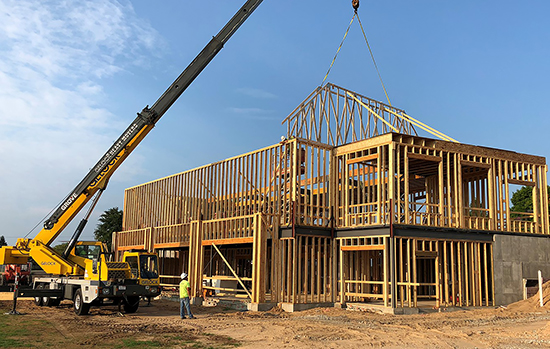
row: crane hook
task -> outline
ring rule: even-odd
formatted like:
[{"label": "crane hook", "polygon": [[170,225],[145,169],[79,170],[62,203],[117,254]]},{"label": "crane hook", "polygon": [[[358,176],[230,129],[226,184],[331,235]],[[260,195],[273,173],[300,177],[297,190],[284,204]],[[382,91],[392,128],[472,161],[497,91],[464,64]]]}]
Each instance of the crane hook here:
[{"label": "crane hook", "polygon": [[352,0],[352,7],[354,8],[355,12],[356,14],[359,7],[360,3],[359,5],[359,0]]}]

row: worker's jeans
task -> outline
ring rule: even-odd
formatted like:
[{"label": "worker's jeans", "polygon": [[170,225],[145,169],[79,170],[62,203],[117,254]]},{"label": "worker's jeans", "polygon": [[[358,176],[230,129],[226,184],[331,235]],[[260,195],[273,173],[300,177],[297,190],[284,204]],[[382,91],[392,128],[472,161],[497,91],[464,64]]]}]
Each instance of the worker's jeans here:
[{"label": "worker's jeans", "polygon": [[184,312],[184,308],[185,306],[185,311],[189,318],[193,318],[193,316],[190,309],[190,301],[189,297],[184,297],[186,298],[180,298],[180,316],[183,320],[185,317]]}]

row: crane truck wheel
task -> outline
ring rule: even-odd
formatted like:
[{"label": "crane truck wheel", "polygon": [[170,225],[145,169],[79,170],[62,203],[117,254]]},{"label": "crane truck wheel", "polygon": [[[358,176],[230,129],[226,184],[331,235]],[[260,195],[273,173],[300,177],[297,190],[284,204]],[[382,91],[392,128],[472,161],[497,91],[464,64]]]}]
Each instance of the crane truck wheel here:
[{"label": "crane truck wheel", "polygon": [[[35,305],[39,306],[43,306],[43,298],[46,298],[44,297],[34,297],[34,301]],[[36,286],[36,289],[42,289],[45,287],[41,284],[40,284]]]},{"label": "crane truck wheel", "polygon": [[53,301],[54,299],[50,297],[42,297],[42,302],[44,306],[48,306],[49,307],[53,306]]},{"label": "crane truck wheel", "polygon": [[124,300],[123,307],[124,311],[127,313],[134,313],[138,310],[139,306],[140,297],[138,296],[131,296],[126,298],[128,300]]},{"label": "crane truck wheel", "polygon": [[84,303],[84,299],[83,298],[81,289],[80,288],[75,292],[74,299],[74,311],[76,315],[87,315],[89,311],[90,307],[90,303]]}]

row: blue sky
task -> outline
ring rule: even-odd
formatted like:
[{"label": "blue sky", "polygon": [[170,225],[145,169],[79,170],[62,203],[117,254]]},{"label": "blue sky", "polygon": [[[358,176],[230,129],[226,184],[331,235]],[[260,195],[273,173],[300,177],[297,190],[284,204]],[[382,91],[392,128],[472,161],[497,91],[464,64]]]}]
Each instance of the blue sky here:
[{"label": "blue sky", "polygon": [[[3,0],[0,4],[0,105],[4,108],[0,116],[0,217],[3,234],[11,244],[24,235],[67,195],[145,105],[151,105],[245,1],[241,0],[182,1],[48,0]],[[550,28],[546,17],[550,10],[550,2],[542,0],[516,1],[434,1],[424,0],[362,1],[359,12],[392,104],[459,141],[549,157],[547,130],[550,124],[546,105],[550,92]],[[265,0],[113,177],[83,236],[90,239],[99,214],[112,206],[122,206],[125,188],[276,143],[286,131],[279,123],[321,82],[353,14],[349,0]],[[378,100],[386,99],[356,21],[327,80]],[[70,226],[57,241],[68,240],[76,225]]]}]

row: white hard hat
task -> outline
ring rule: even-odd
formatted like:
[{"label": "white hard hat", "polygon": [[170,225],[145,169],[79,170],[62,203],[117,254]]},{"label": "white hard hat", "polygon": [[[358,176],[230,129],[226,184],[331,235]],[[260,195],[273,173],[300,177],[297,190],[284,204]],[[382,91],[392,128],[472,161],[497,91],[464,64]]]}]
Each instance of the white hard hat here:
[{"label": "white hard hat", "polygon": [[187,272],[186,274],[185,272],[181,274],[181,279],[183,279],[187,278]]}]

